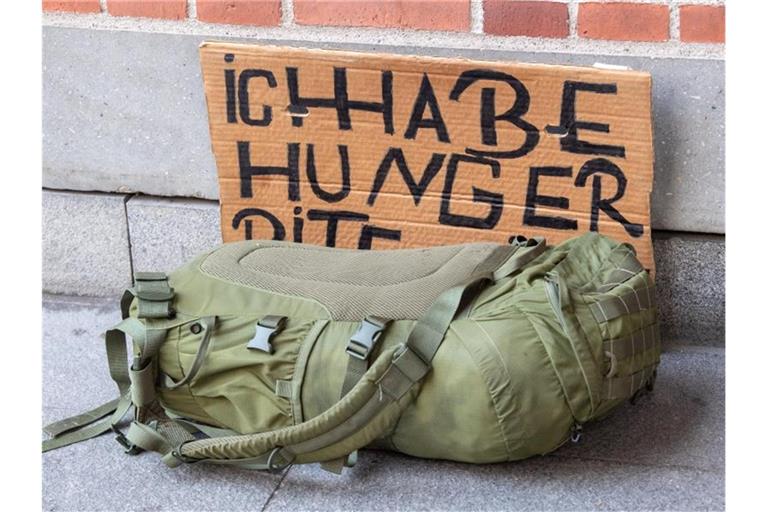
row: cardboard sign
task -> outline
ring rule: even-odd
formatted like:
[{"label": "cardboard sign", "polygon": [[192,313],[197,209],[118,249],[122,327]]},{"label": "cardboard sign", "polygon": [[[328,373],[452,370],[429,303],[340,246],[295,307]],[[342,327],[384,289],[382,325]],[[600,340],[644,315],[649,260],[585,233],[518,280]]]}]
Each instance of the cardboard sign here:
[{"label": "cardboard sign", "polygon": [[653,168],[650,75],[642,72],[500,62],[489,62],[204,42],[200,49],[213,149],[219,173],[223,240],[230,241],[254,238],[287,240],[341,247],[380,249],[491,241],[506,243],[515,235],[543,235],[553,244],[590,230],[633,244],[646,267],[653,268],[650,228],[650,198]]}]

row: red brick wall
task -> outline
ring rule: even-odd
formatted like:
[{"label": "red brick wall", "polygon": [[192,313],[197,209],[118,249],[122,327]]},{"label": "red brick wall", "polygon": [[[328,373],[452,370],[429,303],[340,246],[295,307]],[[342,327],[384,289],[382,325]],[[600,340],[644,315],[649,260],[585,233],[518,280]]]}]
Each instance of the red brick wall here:
[{"label": "red brick wall", "polygon": [[[294,0],[290,2],[286,0],[106,0],[104,13],[99,0],[44,1],[42,10],[51,12],[100,13],[104,15],[142,17],[182,20],[195,12],[198,22],[239,25],[278,26],[290,19],[295,25],[367,27],[457,32],[469,32],[472,28],[472,0]],[[551,39],[568,38],[621,41],[699,43],[725,43],[725,8],[720,2],[701,0],[674,2],[670,0],[638,1],[624,0],[477,0],[482,2],[483,21],[481,32],[492,36],[511,37],[520,36]]]}]

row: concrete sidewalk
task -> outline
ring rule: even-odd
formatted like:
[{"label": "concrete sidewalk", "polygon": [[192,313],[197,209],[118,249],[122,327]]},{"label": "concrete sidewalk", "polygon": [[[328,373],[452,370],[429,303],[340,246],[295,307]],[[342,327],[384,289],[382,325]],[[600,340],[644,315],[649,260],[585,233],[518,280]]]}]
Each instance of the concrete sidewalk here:
[{"label": "concrete sidewalk", "polygon": [[[211,465],[188,465],[170,471],[152,454],[126,456],[111,434],[43,455],[43,509],[48,510],[339,510],[435,509],[440,510],[714,510],[724,509],[724,348],[688,346],[670,347],[662,357],[656,391],[633,406],[626,405],[603,422],[587,425],[581,443],[565,446],[551,455],[515,463],[478,466],[448,462],[422,460],[384,452],[362,451],[357,466],[337,477],[314,466],[292,467],[280,476]],[[120,319],[116,301],[46,296],[43,302],[44,424],[80,412],[113,398],[116,390],[107,372],[101,333]]]}]

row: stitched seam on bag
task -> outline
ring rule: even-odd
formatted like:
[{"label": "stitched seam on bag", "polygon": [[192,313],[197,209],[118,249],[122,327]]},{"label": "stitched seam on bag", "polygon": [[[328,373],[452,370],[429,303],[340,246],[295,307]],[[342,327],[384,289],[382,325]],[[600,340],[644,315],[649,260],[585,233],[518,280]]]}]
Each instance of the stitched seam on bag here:
[{"label": "stitched seam on bag", "polygon": [[[309,330],[299,350],[294,367],[294,374],[291,380],[295,388],[293,391],[292,401],[295,400],[291,407],[292,413],[295,408],[299,410],[301,417],[301,422],[303,422],[306,415],[304,410],[303,393],[303,387],[306,379],[309,362],[317,342],[324,331],[330,322],[329,320],[315,320]],[[303,359],[302,366],[301,377],[298,382],[294,382],[298,374],[297,369],[300,360]],[[314,328],[318,331],[309,342],[307,341]],[[297,417],[293,418],[294,425],[296,425]],[[314,327],[319,324],[321,327]]]},{"label": "stitched seam on bag", "polygon": [[[503,356],[496,343],[479,321],[473,321],[478,328],[483,332],[493,349],[502,365],[508,382],[510,393],[514,392],[519,395],[519,394],[513,385],[514,382],[510,371]],[[522,435],[513,438],[518,441],[524,440],[529,438],[528,433],[525,427],[525,423],[521,422]],[[507,422],[503,421],[499,413],[499,409],[495,407],[497,411],[497,417],[504,432],[506,430],[505,426]],[[509,456],[512,457],[511,448],[509,451]],[[496,406],[496,400],[492,398]]]},{"label": "stitched seam on bag", "polygon": [[508,461],[512,456],[512,450],[510,441],[503,426],[503,422],[499,413],[498,405],[491,392],[489,387],[489,383],[484,372],[478,363],[472,352],[467,347],[462,336],[457,335],[456,338],[469,357],[477,371],[485,384],[485,389],[489,396],[497,422],[497,426],[505,445]]},{"label": "stitched seam on bag", "polygon": [[[547,346],[544,342],[539,330],[535,324],[535,323],[530,320],[529,314],[520,308],[519,308],[517,304],[514,304],[509,307],[520,312],[525,319],[536,333],[539,343],[541,344],[550,366],[557,380],[560,385],[564,400],[573,417],[576,417],[575,410],[574,412],[565,386],[563,382],[563,378],[557,368],[549,353]],[[586,381],[586,377],[582,375],[582,379]]]}]

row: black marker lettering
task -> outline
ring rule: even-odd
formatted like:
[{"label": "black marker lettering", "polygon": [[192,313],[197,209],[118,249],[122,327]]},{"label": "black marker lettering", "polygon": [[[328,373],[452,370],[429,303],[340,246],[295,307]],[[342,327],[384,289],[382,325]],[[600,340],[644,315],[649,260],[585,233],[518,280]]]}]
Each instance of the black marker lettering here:
[{"label": "black marker lettering", "polygon": [[577,221],[569,218],[538,215],[535,207],[540,206],[568,210],[569,206],[569,198],[538,195],[539,176],[568,177],[572,176],[572,167],[531,167],[523,219],[523,224],[533,226],[564,230],[577,230]]},{"label": "black marker lettering", "polygon": [[500,163],[495,160],[472,155],[452,154],[447,167],[444,188],[441,199],[439,219],[439,224],[482,229],[491,229],[495,227],[501,216],[503,208],[503,195],[472,187],[473,197],[473,202],[491,205],[487,216],[480,218],[450,213],[450,206],[454,183],[459,162],[462,162],[485,165],[490,167],[493,178],[500,178]]},{"label": "black marker lettering", "polygon": [[366,224],[362,227],[361,234],[358,245],[358,249],[368,250],[372,248],[372,240],[374,237],[384,239],[398,241],[401,239],[401,231],[388,229]]},{"label": "black marker lettering", "polygon": [[244,220],[245,234],[245,240],[249,240],[253,239],[252,220],[247,218],[253,216],[265,218],[271,225],[273,230],[272,240],[285,240],[285,229],[282,223],[271,213],[265,210],[257,208],[247,208],[239,211],[232,219],[232,228],[236,230]]},{"label": "black marker lettering", "polygon": [[317,197],[328,203],[339,202],[348,196],[350,192],[350,170],[348,153],[348,149],[346,145],[338,145],[338,150],[340,158],[341,172],[341,189],[335,193],[328,192],[321,187],[317,178],[317,172],[315,163],[314,144],[307,144],[307,153],[306,172],[312,189]]},{"label": "black marker lettering", "polygon": [[560,139],[561,150],[577,154],[602,155],[621,157],[625,157],[625,148],[621,146],[594,144],[579,138],[578,130],[582,129],[602,133],[610,133],[609,124],[576,120],[576,92],[585,91],[601,94],[617,94],[617,84],[609,83],[595,83],[564,81],[560,121],[558,126],[547,125],[546,131],[552,134],[563,135]]},{"label": "black marker lettering", "polygon": [[480,119],[483,145],[497,146],[496,125],[498,121],[504,121],[510,123],[525,132],[525,139],[521,146],[513,150],[497,151],[486,151],[467,148],[466,152],[471,155],[488,157],[500,159],[505,158],[518,158],[524,156],[534,149],[539,140],[539,129],[522,117],[528,112],[530,101],[530,95],[525,86],[514,76],[501,72],[484,69],[464,71],[457,80],[449,96],[451,100],[458,101],[462,93],[475,82],[481,80],[499,81],[508,84],[515,92],[516,96],[513,106],[502,114],[496,114],[495,95],[495,90],[491,88],[483,88],[481,92],[481,106]]},{"label": "black marker lettering", "polygon": [[[439,141],[447,143],[451,143],[447,129],[438,105],[437,99],[427,74],[424,73],[419,91],[413,107],[408,126],[404,134],[405,139],[414,139],[419,128],[428,128],[435,129]],[[429,106],[431,117],[427,119],[424,118],[425,108]]]},{"label": "black marker lettering", "polygon": [[240,112],[240,117],[244,123],[253,126],[268,126],[272,118],[272,110],[270,105],[263,105],[263,113],[261,119],[252,119],[250,111],[250,106],[249,83],[251,79],[259,77],[265,79],[270,88],[275,88],[277,83],[273,74],[271,71],[260,69],[246,69],[240,74],[238,82],[238,92]]},{"label": "black marker lettering", "polygon": [[235,70],[229,69],[225,71],[226,106],[227,118],[227,123],[237,123],[237,106],[235,80]]},{"label": "black marker lettering", "polygon": [[294,213],[293,222],[294,220],[293,229],[293,241],[299,243],[303,242],[303,231],[304,219],[299,216],[302,212],[302,208],[298,206],[294,208]]},{"label": "black marker lettering", "polygon": [[[392,72],[385,70],[381,72],[382,96],[382,102],[372,102],[353,100],[348,99],[347,72],[346,68],[340,67],[334,67],[334,98],[301,97],[299,89],[298,69],[293,67],[286,67],[286,74],[290,100],[289,112],[306,114],[309,108],[333,108],[337,111],[338,126],[340,130],[351,130],[350,110],[357,110],[377,113],[381,113],[384,123],[385,133],[390,134],[394,133],[393,119]],[[296,115],[292,117],[292,125],[300,128],[303,124],[303,116]]]},{"label": "black marker lettering", "polygon": [[299,180],[299,143],[289,143],[287,146],[287,156],[288,164],[286,167],[270,166],[255,166],[251,164],[250,141],[237,141],[238,151],[241,197],[246,198],[253,197],[252,184],[252,176],[279,175],[288,176],[288,199],[292,201],[296,201],[300,200]]},{"label": "black marker lettering", "polygon": [[[592,187],[591,217],[590,230],[598,232],[599,211],[603,211],[613,220],[620,223],[629,235],[636,238],[642,236],[644,230],[643,225],[629,222],[612,204],[623,197],[627,183],[627,179],[619,167],[607,159],[599,158],[587,161],[581,168],[575,180],[575,186],[584,187],[589,176],[593,176]],[[613,177],[617,183],[617,190],[612,198],[602,198],[602,182],[600,174],[604,174]]]},{"label": "black marker lettering", "polygon": [[369,216],[365,214],[348,211],[329,211],[312,209],[308,211],[307,218],[313,221],[318,220],[327,221],[326,236],[326,247],[335,247],[336,243],[336,238],[339,221],[343,220],[347,221],[364,222],[369,221]]},{"label": "black marker lettering", "polygon": [[396,164],[413,198],[415,205],[419,204],[422,197],[431,182],[440,170],[446,154],[434,153],[426,166],[421,178],[417,184],[408,166],[401,148],[389,148],[376,173],[371,191],[367,201],[368,205],[373,206],[376,199],[389,173],[393,162]]}]

